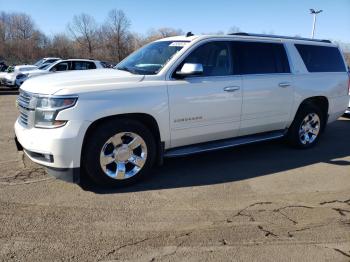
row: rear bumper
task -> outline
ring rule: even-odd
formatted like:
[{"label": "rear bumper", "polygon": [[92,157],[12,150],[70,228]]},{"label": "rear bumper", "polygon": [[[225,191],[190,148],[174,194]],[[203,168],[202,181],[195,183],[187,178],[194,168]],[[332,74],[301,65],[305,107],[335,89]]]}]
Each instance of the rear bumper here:
[{"label": "rear bumper", "polygon": [[345,110],[349,110],[349,96],[342,96],[340,97],[330,98],[329,101],[329,114],[328,123],[334,122],[335,121],[344,114]]}]

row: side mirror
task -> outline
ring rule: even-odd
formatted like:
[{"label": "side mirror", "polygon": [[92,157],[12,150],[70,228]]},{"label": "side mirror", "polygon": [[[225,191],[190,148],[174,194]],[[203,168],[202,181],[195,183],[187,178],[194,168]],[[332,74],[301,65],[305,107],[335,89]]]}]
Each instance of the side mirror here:
[{"label": "side mirror", "polygon": [[192,63],[186,63],[182,66],[181,70],[176,72],[176,76],[180,77],[178,78],[183,78],[189,76],[199,75],[203,74],[203,68],[202,64]]}]

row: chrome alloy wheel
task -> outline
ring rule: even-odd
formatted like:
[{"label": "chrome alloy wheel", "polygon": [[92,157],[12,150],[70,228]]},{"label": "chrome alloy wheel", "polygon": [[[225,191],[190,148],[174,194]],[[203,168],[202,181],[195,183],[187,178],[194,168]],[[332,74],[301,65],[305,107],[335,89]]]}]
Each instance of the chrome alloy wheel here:
[{"label": "chrome alloy wheel", "polygon": [[313,143],[316,139],[320,131],[320,126],[321,122],[320,119],[318,115],[314,113],[310,113],[303,120],[299,129],[299,138],[301,143],[305,145]]},{"label": "chrome alloy wheel", "polygon": [[106,175],[113,179],[122,180],[130,178],[137,174],[141,170],[145,163],[147,158],[147,147],[145,141],[138,135],[134,133],[130,132],[121,132],[108,139],[103,146],[100,155],[100,164],[102,169]]}]

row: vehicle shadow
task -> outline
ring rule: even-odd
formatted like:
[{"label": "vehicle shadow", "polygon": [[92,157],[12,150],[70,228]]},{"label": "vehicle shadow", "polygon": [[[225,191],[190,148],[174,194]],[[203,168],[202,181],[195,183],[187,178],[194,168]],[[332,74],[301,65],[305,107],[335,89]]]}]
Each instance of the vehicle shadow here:
[{"label": "vehicle shadow", "polygon": [[232,182],[271,174],[283,171],[289,170],[322,162],[334,165],[350,166],[350,161],[339,159],[350,156],[350,119],[342,118],[328,126],[319,144],[313,148],[306,150],[294,149],[289,147],[281,140],[244,146],[192,156],[169,159],[165,159],[164,165],[158,168],[146,179],[136,185],[125,188],[117,189],[104,189],[87,182],[82,183],[82,189],[101,194],[122,193],[185,187],[198,186]]}]

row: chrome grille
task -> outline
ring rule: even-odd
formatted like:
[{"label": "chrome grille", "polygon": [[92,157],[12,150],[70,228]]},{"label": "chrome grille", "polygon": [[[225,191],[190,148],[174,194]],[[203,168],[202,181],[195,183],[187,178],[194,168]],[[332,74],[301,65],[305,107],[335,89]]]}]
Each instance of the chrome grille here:
[{"label": "chrome grille", "polygon": [[29,109],[30,107],[30,101],[32,96],[28,93],[23,91],[24,90],[20,90],[20,91],[19,95],[17,99],[18,105],[24,108],[25,108]]},{"label": "chrome grille", "polygon": [[17,99],[17,103],[20,115],[19,116],[19,121],[22,125],[27,126],[29,125],[31,117],[31,114],[32,116],[34,112],[34,108],[31,105],[31,103],[33,96],[29,93],[22,90],[21,89],[19,95]]}]

